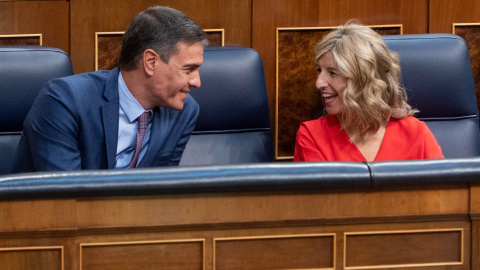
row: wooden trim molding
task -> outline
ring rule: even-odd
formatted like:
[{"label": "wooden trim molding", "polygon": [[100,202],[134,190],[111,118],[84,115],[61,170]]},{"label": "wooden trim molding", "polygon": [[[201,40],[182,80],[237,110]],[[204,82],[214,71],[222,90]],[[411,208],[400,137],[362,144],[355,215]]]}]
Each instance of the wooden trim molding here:
[{"label": "wooden trim molding", "polygon": [[181,244],[194,243],[198,243],[202,245],[202,269],[205,269],[205,255],[206,257],[205,239],[176,239],[174,240],[160,240],[138,241],[134,241],[112,242],[86,243],[80,243],[79,248],[80,246],[79,253],[79,269],[82,270],[84,265],[83,263],[84,253],[84,249],[88,248],[97,247],[108,247],[108,246],[112,247],[119,246],[152,245],[165,244]]},{"label": "wooden trim molding", "polygon": [[[307,268],[313,270],[331,270],[336,269],[337,248],[336,245],[336,233],[323,233],[319,234],[277,235],[263,235],[255,236],[233,237],[221,237],[213,239],[213,269],[216,269],[218,256],[217,255],[220,243],[226,243],[243,242],[259,240],[261,241],[288,240],[314,238],[331,238],[331,253],[326,257],[331,257],[331,262],[327,262],[332,266],[330,267],[312,268]],[[229,259],[236,258],[234,259],[239,260],[243,263],[247,263],[239,254],[245,255],[234,248],[235,252],[234,251],[235,256],[229,256],[228,260]],[[272,258],[268,258],[268,256],[266,252],[262,253],[262,261],[272,260]],[[244,247],[245,247],[249,250],[254,249],[253,243],[246,243]],[[284,254],[288,254],[297,257],[291,252],[285,252]],[[231,265],[237,265],[240,263],[236,261]],[[305,250],[296,250],[301,253],[304,253]],[[278,242],[273,246],[278,247]],[[274,244],[269,245],[267,242],[265,246],[270,246]],[[321,252],[321,251],[315,249],[315,252]],[[302,266],[301,269],[308,269]],[[272,252],[268,254],[272,255]],[[310,258],[312,260],[316,258]],[[243,264],[242,267],[246,267]],[[266,268],[271,268],[270,266]]]},{"label": "wooden trim molding", "polygon": [[43,44],[43,36],[40,32],[40,34],[20,34],[4,35],[0,35],[0,45],[4,46],[5,45],[38,45],[42,46]]},{"label": "wooden trim molding", "polygon": [[[36,251],[55,250],[59,250],[60,252],[60,269],[63,270],[65,269],[65,258],[64,247],[62,246],[27,246],[23,247],[10,247],[0,248],[0,253],[7,252],[29,251]],[[40,266],[44,268],[45,265]],[[5,265],[5,262],[1,263]]]},{"label": "wooden trim molding", "polygon": [[[428,267],[433,266],[460,266],[464,264],[465,245],[464,234],[464,228],[453,228],[451,229],[439,229],[417,230],[384,231],[352,232],[348,232],[344,233],[344,269],[350,270],[371,269],[400,268]],[[436,234],[438,240],[440,235],[446,233],[458,233],[459,237],[457,245],[459,246],[458,261],[443,261],[421,262],[414,262],[406,263],[402,262],[397,264],[393,263],[392,264],[354,265],[347,265],[349,258],[349,238],[356,237],[363,237],[365,239],[371,236],[377,237],[377,241],[383,237],[381,236],[387,236],[383,240],[387,241],[389,240],[388,236],[394,236],[409,235],[411,236],[409,240],[413,239],[413,234],[417,234],[418,238],[410,247],[417,248],[419,247],[415,245],[423,242],[419,235]],[[398,241],[391,245],[397,249],[407,253],[421,253],[417,250],[409,250],[403,247],[397,248],[403,244]],[[387,250],[390,243],[384,242],[383,244],[379,244],[376,248],[383,246]],[[455,250],[451,250],[451,246],[447,246],[449,254],[456,254]],[[402,254],[396,252],[395,257],[401,258]],[[359,253],[368,253],[363,247]],[[430,243],[425,243],[428,245],[435,245]],[[376,256],[381,257],[377,252]],[[350,250],[350,254],[354,252]],[[359,245],[360,248],[364,246]]]}]

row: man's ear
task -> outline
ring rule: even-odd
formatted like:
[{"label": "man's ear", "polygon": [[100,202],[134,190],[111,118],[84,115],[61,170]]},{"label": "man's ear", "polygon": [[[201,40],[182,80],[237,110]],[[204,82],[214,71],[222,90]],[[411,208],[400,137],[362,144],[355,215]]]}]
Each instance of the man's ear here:
[{"label": "man's ear", "polygon": [[143,54],[142,63],[144,67],[145,72],[147,75],[152,76],[153,74],[154,69],[156,68],[157,62],[159,60],[159,56],[155,51],[151,49],[146,49]]}]

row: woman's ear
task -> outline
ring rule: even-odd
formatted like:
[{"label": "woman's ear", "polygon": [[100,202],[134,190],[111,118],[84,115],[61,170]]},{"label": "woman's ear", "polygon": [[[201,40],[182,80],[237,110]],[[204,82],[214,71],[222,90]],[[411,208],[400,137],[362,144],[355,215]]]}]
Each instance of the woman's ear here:
[{"label": "woman's ear", "polygon": [[146,74],[150,76],[152,76],[157,64],[158,59],[159,61],[159,56],[155,51],[151,49],[148,49],[144,51],[142,61],[143,66]]}]

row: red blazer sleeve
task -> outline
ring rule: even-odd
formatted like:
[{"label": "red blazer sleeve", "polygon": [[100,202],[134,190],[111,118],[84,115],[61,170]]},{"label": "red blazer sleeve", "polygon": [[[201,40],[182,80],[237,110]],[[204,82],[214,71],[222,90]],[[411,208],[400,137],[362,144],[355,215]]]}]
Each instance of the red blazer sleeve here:
[{"label": "red blazer sleeve", "polygon": [[304,124],[302,123],[297,133],[294,153],[294,157],[293,161],[324,161],[326,160],[324,156],[318,148],[312,135]]}]

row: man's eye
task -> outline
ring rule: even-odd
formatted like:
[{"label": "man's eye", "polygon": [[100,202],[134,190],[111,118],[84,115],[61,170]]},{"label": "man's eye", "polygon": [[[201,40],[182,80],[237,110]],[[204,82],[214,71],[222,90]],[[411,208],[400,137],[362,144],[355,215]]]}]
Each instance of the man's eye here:
[{"label": "man's eye", "polygon": [[189,74],[195,71],[197,69],[193,68],[188,68],[190,69],[185,69],[185,73],[188,74]]}]

